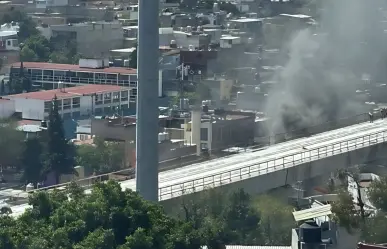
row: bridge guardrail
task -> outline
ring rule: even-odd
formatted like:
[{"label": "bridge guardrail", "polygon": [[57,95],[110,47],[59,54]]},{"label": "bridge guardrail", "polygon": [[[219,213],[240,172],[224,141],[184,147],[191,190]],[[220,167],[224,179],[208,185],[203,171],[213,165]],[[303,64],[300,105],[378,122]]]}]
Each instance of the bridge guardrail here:
[{"label": "bridge guardrail", "polygon": [[[309,132],[309,135],[311,135],[322,132],[327,131],[327,129],[317,129],[315,128],[325,126],[329,123],[329,127],[333,127],[337,129],[344,127],[347,125],[351,125],[368,121],[368,114],[359,114],[355,116],[347,117],[343,118],[336,121],[330,121],[314,126],[309,127],[306,129],[312,130],[316,130],[319,132]],[[75,182],[84,188],[89,188],[97,182],[104,181],[110,178],[110,176],[118,173],[122,173],[130,171],[130,169],[124,169],[116,172],[112,172],[96,176],[93,176],[77,180]],[[290,132],[273,135],[277,137],[280,136],[288,135],[292,138],[286,139],[283,141],[275,141],[275,144],[286,141],[298,138],[305,137],[305,133],[302,132],[302,130],[294,130]],[[65,189],[71,182],[64,183],[55,185],[32,190],[27,192],[27,195],[34,192],[39,191],[46,191],[56,189]],[[267,145],[254,145],[250,148],[254,149],[258,149]],[[159,199],[169,194],[160,193],[162,192],[160,187],[159,192]],[[268,146],[270,139],[271,136],[267,136],[265,137],[260,137],[267,141]],[[237,148],[240,150],[245,150],[246,144],[239,144],[243,147]],[[375,113],[375,120],[380,119],[380,113]],[[172,191],[170,195],[173,196],[174,193],[181,192],[181,190],[176,191]],[[127,179],[134,179],[134,173],[133,175],[129,175]],[[162,188],[163,189],[170,187],[171,186],[167,186]],[[16,194],[13,196],[17,197],[20,195]],[[229,147],[223,149],[229,150]],[[227,158],[227,156],[221,158]],[[22,194],[23,196],[26,194]]]},{"label": "bridge guardrail", "polygon": [[[159,200],[163,200],[183,195],[190,191],[191,193],[200,191],[209,188],[220,186],[227,182],[239,181],[245,178],[242,177],[249,176],[246,178],[254,177],[279,169],[284,169],[288,167],[294,166],[301,162],[306,162],[338,154],[355,149],[363,148],[369,145],[384,142],[387,140],[387,127],[386,130],[366,135],[361,136],[327,145],[305,150],[305,152],[295,153],[278,158],[275,158],[261,162],[255,163],[236,169],[221,172],[204,177],[159,188]],[[266,167],[261,168],[261,164]]]}]

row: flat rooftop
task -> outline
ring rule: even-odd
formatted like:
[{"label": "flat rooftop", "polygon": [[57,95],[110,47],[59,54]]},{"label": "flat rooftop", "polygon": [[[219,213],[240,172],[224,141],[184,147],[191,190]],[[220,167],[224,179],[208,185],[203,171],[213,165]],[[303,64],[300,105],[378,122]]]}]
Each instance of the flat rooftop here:
[{"label": "flat rooftop", "polygon": [[260,22],[264,19],[258,18],[243,18],[239,19],[229,20],[232,22],[241,23],[256,22]]},{"label": "flat rooftop", "polygon": [[16,99],[30,99],[43,100],[45,101],[54,99],[55,94],[59,100],[60,99],[89,95],[101,93],[114,92],[128,89],[129,88],[113,85],[99,85],[89,84],[91,85],[86,85],[66,88],[62,89],[56,89],[44,91],[34,92],[22,93],[20,94],[8,95],[7,98]]},{"label": "flat rooftop", "polygon": [[306,19],[310,18],[312,17],[307,15],[301,14],[280,14],[280,16],[291,17],[295,18]]},{"label": "flat rooftop", "polygon": [[[62,71],[81,72],[85,72],[89,73],[91,72],[100,73],[115,74],[134,75],[137,73],[137,69],[118,67],[96,68],[88,68],[80,67],[79,65],[67,64],[48,63],[42,62],[23,62],[23,67],[29,69],[51,70]],[[17,68],[20,68],[20,64],[18,61],[18,63],[14,63],[10,66]]]}]

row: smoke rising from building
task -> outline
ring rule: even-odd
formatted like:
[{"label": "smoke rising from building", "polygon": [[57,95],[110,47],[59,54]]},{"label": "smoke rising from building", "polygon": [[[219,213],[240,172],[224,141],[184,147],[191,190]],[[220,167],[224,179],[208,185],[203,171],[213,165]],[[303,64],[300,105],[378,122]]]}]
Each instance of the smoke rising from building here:
[{"label": "smoke rising from building", "polygon": [[318,26],[297,32],[284,47],[289,52],[283,70],[274,77],[279,81],[278,86],[269,93],[267,104],[265,109],[267,113],[273,120],[272,132],[276,133],[309,126],[326,121],[366,112],[364,104],[355,100],[355,93],[361,82],[362,74],[367,73],[376,81],[386,81],[386,42],[384,29],[387,29],[387,22],[383,22],[385,5],[384,1],[348,0],[324,0],[320,17],[317,21]]}]

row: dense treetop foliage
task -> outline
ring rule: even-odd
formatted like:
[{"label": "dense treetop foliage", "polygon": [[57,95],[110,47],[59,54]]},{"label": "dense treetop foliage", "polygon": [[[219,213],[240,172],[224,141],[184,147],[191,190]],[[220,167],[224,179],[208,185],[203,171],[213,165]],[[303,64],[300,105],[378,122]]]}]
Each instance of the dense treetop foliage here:
[{"label": "dense treetop foliage", "polygon": [[[385,232],[387,228],[387,210],[386,206],[387,200],[387,177],[383,177],[379,180],[374,180],[365,192],[362,191],[363,188],[360,183],[358,170],[353,171],[343,171],[339,177],[342,183],[335,191],[338,195],[338,200],[334,202],[332,206],[333,218],[338,224],[346,229],[350,233],[360,235],[360,239],[368,243],[385,243]],[[357,185],[357,198],[353,198],[353,195],[348,190],[348,179],[352,179],[355,185]],[[367,203],[364,194],[367,193],[368,198],[370,201],[371,205]]]},{"label": "dense treetop foliage", "polygon": [[[15,249],[50,249],[54,248],[99,249],[113,248],[126,249],[162,249],[199,249],[202,245],[206,245],[210,248],[217,249],[228,243],[239,244],[264,243],[262,239],[265,234],[260,232],[260,211],[253,208],[250,196],[241,190],[231,194],[226,199],[212,191],[208,197],[217,198],[218,202],[199,207],[197,203],[192,205],[184,204],[183,209],[186,214],[184,218],[174,218],[165,214],[161,206],[145,201],[134,192],[130,190],[123,191],[118,183],[111,181],[107,183],[97,183],[88,196],[76,184],[72,183],[66,191],[40,192],[30,196],[29,203],[33,206],[17,219],[4,215],[0,217],[0,248]],[[288,243],[291,241],[280,241],[280,243]]]}]

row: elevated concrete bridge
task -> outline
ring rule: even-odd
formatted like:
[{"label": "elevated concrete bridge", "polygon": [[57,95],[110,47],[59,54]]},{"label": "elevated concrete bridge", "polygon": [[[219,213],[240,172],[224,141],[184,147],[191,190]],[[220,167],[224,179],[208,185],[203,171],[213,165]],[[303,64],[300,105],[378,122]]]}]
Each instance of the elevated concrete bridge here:
[{"label": "elevated concrete bridge", "polygon": [[[159,200],[166,203],[173,202],[181,196],[201,191],[208,188],[218,187],[228,189],[242,188],[251,193],[262,193],[272,189],[302,181],[306,182],[319,176],[328,174],[336,170],[358,164],[363,164],[384,156],[387,147],[385,143],[387,139],[387,120],[378,120],[373,123],[366,122],[322,133],[309,137],[288,141],[263,148],[218,159],[194,164],[180,168],[166,171],[159,173]],[[136,190],[136,184],[135,179],[120,182],[123,189],[128,189]],[[28,205],[24,205],[11,207],[15,215],[25,210]]]}]

